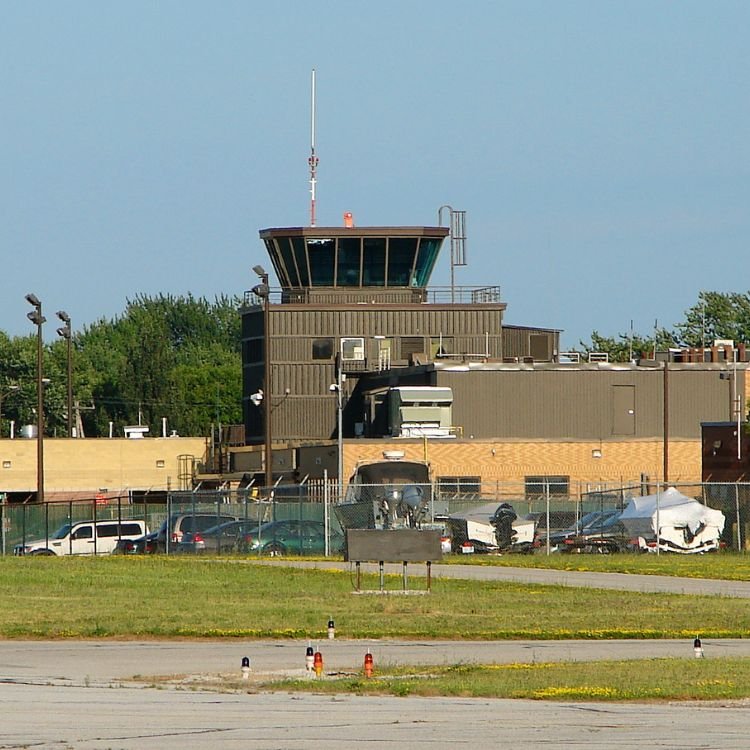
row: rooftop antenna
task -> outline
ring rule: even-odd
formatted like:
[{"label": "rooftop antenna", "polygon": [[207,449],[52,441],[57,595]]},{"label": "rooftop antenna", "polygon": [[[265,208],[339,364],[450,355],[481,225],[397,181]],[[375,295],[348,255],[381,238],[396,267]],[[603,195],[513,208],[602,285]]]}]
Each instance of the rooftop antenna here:
[{"label": "rooftop antenna", "polygon": [[311,153],[308,162],[310,169],[310,192],[311,196],[310,209],[310,226],[315,228],[316,224],[316,170],[319,160],[315,153],[315,126],[316,104],[316,76],[315,69],[312,69],[311,86]]}]

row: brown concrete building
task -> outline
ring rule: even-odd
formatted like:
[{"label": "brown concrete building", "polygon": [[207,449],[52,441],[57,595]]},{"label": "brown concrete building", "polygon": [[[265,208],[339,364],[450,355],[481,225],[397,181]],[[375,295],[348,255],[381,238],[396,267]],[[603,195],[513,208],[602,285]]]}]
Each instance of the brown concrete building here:
[{"label": "brown concrete building", "polygon": [[[559,330],[503,325],[505,309],[498,287],[435,289],[427,285],[441,244],[449,230],[439,227],[309,227],[260,231],[282,289],[263,299],[248,291],[243,310],[243,397],[247,445],[264,444],[264,411],[253,404],[253,396],[263,392],[265,336],[270,347],[270,431],[275,448],[273,473],[291,478],[336,473],[338,385],[342,394],[342,446],[345,477],[359,459],[377,458],[384,450],[398,448],[410,456],[429,456],[436,477],[471,483],[511,482],[534,485],[540,477],[555,477],[561,484],[634,482],[642,479],[699,482],[701,477],[701,422],[731,419],[747,403],[746,352],[742,346],[738,364],[733,364],[734,350],[720,347],[697,360],[693,353],[671,352],[654,361],[614,364],[601,357],[577,362],[559,353]],[[233,454],[233,471],[261,471],[261,453],[251,447]]]},{"label": "brown concrete building", "polygon": [[[705,351],[659,353],[659,359],[620,364],[596,356],[585,361],[560,353],[558,329],[504,325],[505,306],[498,286],[435,288],[428,283],[448,228],[418,227],[269,228],[260,233],[282,288],[247,291],[241,312],[245,446],[222,451],[202,438],[86,439],[45,439],[45,483],[48,497],[203,487],[262,478],[266,430],[264,408],[269,407],[274,476],[292,482],[338,476],[339,447],[344,478],[348,477],[358,461],[380,458],[385,450],[402,450],[407,457],[429,460],[436,480],[446,488],[489,491],[503,484],[532,495],[543,482],[554,485],[559,494],[574,494],[594,486],[630,484],[643,481],[700,482],[705,450],[720,452],[713,436],[708,450],[701,442],[701,424],[744,420],[749,394],[746,348],[720,345]],[[0,491],[14,501],[33,500],[36,486],[35,440],[0,439]]]}]

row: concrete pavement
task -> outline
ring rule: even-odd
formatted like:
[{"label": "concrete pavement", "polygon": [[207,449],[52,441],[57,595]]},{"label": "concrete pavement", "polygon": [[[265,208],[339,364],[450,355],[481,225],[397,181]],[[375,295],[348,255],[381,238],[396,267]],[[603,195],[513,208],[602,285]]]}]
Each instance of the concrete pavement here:
[{"label": "concrete pavement", "polygon": [[438,750],[444,748],[542,748],[643,750],[644,746],[670,750],[747,749],[748,704],[617,704],[466,699],[263,694],[221,694],[187,690],[121,689],[0,684],[2,715],[0,723],[0,747],[45,750],[143,750],[193,750],[207,748],[254,750],[348,750],[370,746],[379,750]]}]

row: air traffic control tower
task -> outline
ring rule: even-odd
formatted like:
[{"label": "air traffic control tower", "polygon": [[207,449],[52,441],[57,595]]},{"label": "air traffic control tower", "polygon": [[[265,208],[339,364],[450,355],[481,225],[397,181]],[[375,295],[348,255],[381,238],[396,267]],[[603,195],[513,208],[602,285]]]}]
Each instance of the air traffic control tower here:
[{"label": "air traffic control tower", "polygon": [[301,302],[324,301],[332,303],[350,302],[423,302],[426,298],[426,290],[442,244],[449,230],[441,227],[375,227],[291,228],[261,230],[260,235],[266,246],[276,275],[281,285],[283,302]]},{"label": "air traffic control tower", "polygon": [[[338,385],[342,398],[344,438],[371,437],[364,393],[369,375],[388,379],[388,373],[408,382],[410,370],[438,358],[503,358],[502,317],[505,307],[498,287],[429,287],[429,283],[449,228],[437,226],[355,227],[348,214],[343,227],[270,228],[259,231],[281,288],[246,292],[242,312],[243,407],[246,445],[264,443],[263,398],[257,398],[264,386],[266,339],[269,353],[271,443],[290,445],[331,440],[337,437]],[[256,265],[255,272],[262,278],[264,268]],[[414,384],[424,382],[415,376]]]}]

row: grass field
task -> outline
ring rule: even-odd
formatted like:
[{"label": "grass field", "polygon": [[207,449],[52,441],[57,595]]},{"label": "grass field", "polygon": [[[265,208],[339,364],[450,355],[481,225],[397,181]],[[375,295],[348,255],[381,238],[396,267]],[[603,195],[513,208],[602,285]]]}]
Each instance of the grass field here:
[{"label": "grass field", "polygon": [[[377,669],[371,679],[361,673],[316,679],[261,681],[255,685],[257,689],[285,690],[292,692],[340,693],[439,696],[486,698],[520,698],[545,700],[586,701],[721,700],[746,698],[750,696],[750,659],[651,659],[651,660],[580,663],[499,664]],[[222,689],[243,689],[240,680],[224,682]],[[216,689],[216,683],[206,686]]]},{"label": "grass field", "polygon": [[355,596],[349,573],[268,567],[241,560],[150,556],[140,557],[68,558],[0,558],[0,638],[100,637],[205,637],[320,638],[330,617],[334,617],[341,638],[548,639],[585,638],[655,638],[744,637],[750,630],[750,607],[742,599],[602,591],[586,589],[440,579],[433,582],[432,594],[421,596]]}]

